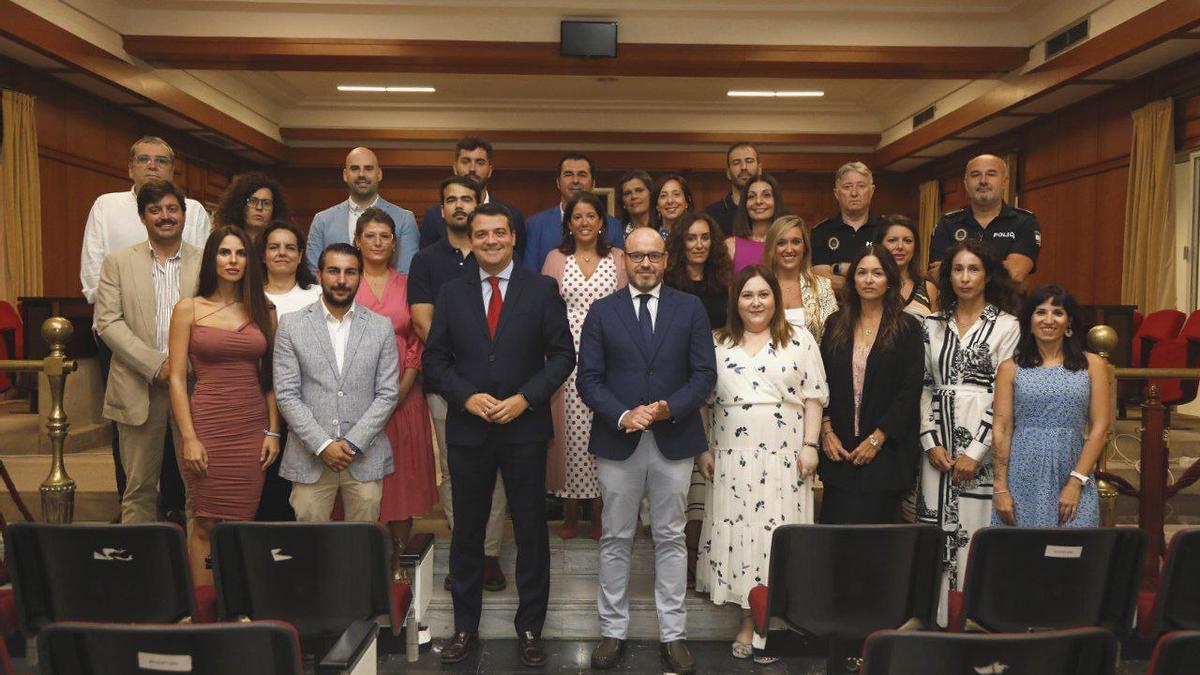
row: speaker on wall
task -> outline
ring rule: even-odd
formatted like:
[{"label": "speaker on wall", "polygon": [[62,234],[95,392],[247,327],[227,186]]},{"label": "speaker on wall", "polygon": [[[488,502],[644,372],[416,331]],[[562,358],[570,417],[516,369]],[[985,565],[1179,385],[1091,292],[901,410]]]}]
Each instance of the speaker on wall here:
[{"label": "speaker on wall", "polygon": [[560,54],[564,56],[589,57],[616,57],[617,43],[617,23],[613,21],[561,20]]}]

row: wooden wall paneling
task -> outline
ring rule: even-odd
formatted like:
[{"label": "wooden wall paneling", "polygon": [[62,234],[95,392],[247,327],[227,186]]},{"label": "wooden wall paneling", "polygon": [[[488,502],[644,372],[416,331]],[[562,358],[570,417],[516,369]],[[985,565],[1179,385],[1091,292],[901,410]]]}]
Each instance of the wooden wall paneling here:
[{"label": "wooden wall paneling", "polygon": [[[1099,156],[1098,144],[1100,128],[1097,105],[1084,105],[1071,107],[1063,114],[1053,116],[1048,124],[1054,134],[1058,172],[1072,171],[1095,164]],[[1033,126],[1037,127],[1044,123],[1039,122]]]},{"label": "wooden wall paneling", "polygon": [[1096,303],[1115,304],[1120,302],[1121,295],[1124,248],[1124,226],[1127,197],[1128,167],[1124,166],[1096,175],[1096,223],[1087,240],[1092,244],[1088,248],[1092,263],[1093,285]]},{"label": "wooden wall paneling", "polygon": [[1057,187],[1051,186],[1043,189],[1029,191],[1023,195],[1024,207],[1036,213],[1042,228],[1042,244],[1037,265],[1038,269],[1027,282],[1027,286],[1031,288],[1042,283],[1048,283],[1052,280],[1060,278],[1057,262],[1057,254],[1062,240],[1057,235],[1054,225],[1057,221]]}]

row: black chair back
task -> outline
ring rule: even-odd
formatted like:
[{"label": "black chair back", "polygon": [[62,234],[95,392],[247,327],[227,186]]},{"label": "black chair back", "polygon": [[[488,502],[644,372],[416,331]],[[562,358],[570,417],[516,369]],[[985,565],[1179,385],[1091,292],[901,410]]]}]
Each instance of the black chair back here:
[{"label": "black chair back", "polygon": [[1167,552],[1161,584],[1157,597],[1154,620],[1158,633],[1181,630],[1200,631],[1200,527],[1177,532],[1173,537]]},{"label": "black chair back", "polygon": [[1017,674],[1024,675],[1112,675],[1115,671],[1117,648],[1116,639],[1109,631],[1099,628],[1081,628],[1037,633],[1011,634],[948,633],[886,630],[872,634],[866,641],[862,675],[905,675],[911,673],[926,675],[960,675],[964,673],[977,673],[983,675]]},{"label": "black chair back", "polygon": [[282,622],[255,622],[197,625],[110,625],[79,623],[53,624],[44,630],[39,640],[39,654],[42,675],[112,675],[165,672],[184,672],[193,675],[228,675],[232,673],[253,673],[257,675],[301,675],[303,671],[298,637],[294,628]]},{"label": "black chair back", "polygon": [[768,619],[782,619],[792,630],[819,637],[863,638],[875,630],[911,625],[926,627],[934,625],[937,606],[941,533],[935,525],[914,525],[840,526],[820,525],[783,525],[774,530],[768,588]]},{"label": "black chair back", "polygon": [[183,530],[172,524],[91,525],[58,525],[22,522],[11,524],[4,533],[20,626],[25,635],[32,637],[48,624],[61,621],[87,621],[107,623],[173,623],[194,615],[194,599]]},{"label": "black chair back", "polygon": [[1200,667],[1200,631],[1175,631],[1167,634],[1160,638],[1156,644],[1146,675],[1194,675]]},{"label": "black chair back", "polygon": [[995,527],[978,530],[972,539],[963,594],[963,614],[969,629],[973,624],[989,632],[1022,632],[1093,626],[1108,629],[1121,640],[1129,635],[1134,618],[1145,544],[1144,533],[1134,528],[1029,528]]},{"label": "black chair back", "polygon": [[242,616],[257,620],[280,620],[293,624],[303,639],[335,639],[352,623],[391,615],[390,545],[385,531],[378,524],[357,522],[302,523],[274,523],[232,522],[215,525],[212,534],[213,575],[218,599],[218,620],[235,620]]}]

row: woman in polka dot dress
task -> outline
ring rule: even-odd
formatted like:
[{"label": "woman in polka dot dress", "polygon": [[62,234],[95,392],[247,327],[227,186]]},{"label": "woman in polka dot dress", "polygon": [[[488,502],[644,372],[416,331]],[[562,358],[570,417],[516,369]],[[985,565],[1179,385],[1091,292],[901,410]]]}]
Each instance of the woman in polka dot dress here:
[{"label": "woman in polka dot dress", "polygon": [[[562,228],[562,244],[548,255],[541,272],[555,279],[567,307],[568,318],[577,353],[584,320],[593,302],[625,286],[627,281],[622,250],[608,247],[604,235],[606,209],[603,199],[589,192],[579,192],[565,204]],[[594,460],[588,449],[592,412],[583,403],[576,388],[576,371],[570,376],[551,401],[555,435],[548,451],[546,481],[548,491],[565,499],[564,520],[559,535],[565,540],[578,535],[579,500],[592,499],[591,538],[599,539],[601,528],[601,498]]]}]

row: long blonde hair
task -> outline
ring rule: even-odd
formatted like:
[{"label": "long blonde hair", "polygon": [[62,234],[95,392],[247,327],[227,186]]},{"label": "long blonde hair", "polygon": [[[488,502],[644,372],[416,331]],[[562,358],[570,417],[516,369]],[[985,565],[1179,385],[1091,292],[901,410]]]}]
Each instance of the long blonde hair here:
[{"label": "long blonde hair", "polygon": [[796,228],[800,230],[804,248],[800,263],[800,275],[816,293],[817,279],[812,267],[812,244],[811,235],[805,222],[801,217],[794,215],[787,215],[776,219],[772,224],[765,237],[763,248],[764,265],[778,278],[780,272],[777,251],[777,243],[791,229]]}]

